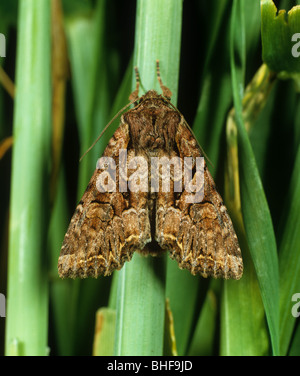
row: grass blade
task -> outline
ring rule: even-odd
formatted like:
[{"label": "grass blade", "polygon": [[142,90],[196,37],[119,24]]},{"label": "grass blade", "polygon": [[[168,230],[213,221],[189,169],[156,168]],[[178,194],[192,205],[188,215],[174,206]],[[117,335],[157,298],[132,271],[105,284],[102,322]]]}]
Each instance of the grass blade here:
[{"label": "grass blade", "polygon": [[[238,149],[238,134],[234,108],[229,114],[227,121],[226,133],[227,135],[227,166],[225,178],[225,200],[233,221],[239,240],[243,255],[244,265],[244,274],[242,279],[237,283],[229,281],[224,283],[224,295],[222,301],[222,305],[223,313],[221,317],[221,354],[232,355],[265,355],[269,352],[268,330],[265,324],[264,313],[264,309],[261,298],[260,291],[249,249],[247,242],[241,209],[239,166]],[[273,78],[265,64],[263,65],[255,75],[246,89],[243,101],[243,121],[248,132],[251,130],[258,115],[264,107],[270,91],[273,86]]]},{"label": "grass blade", "polygon": [[97,311],[96,316],[96,321],[94,338],[93,349],[93,356],[112,356],[114,347],[115,326],[116,314],[115,310],[110,308],[102,308]]},{"label": "grass blade", "polygon": [[214,338],[216,329],[217,303],[216,297],[212,289],[210,289],[207,294],[198,320],[195,329],[191,343],[188,352],[188,356],[210,356],[213,354]]},{"label": "grass blade", "polygon": [[300,265],[299,252],[300,242],[299,231],[294,231],[300,227],[300,202],[299,198],[300,186],[300,148],[299,148],[296,160],[290,187],[290,192],[286,195],[289,199],[287,203],[287,214],[283,221],[284,226],[282,226],[282,237],[280,241],[279,250],[280,282],[280,336],[281,354],[286,355],[289,347],[296,321],[296,318],[292,316],[290,308],[291,308],[291,299],[294,294],[300,292]]},{"label": "grass blade", "polygon": [[165,266],[162,258],[145,257],[137,253],[131,262],[126,264],[118,274],[117,307],[117,315],[115,345],[114,355],[132,355],[139,356],[152,355],[157,356],[162,355],[163,347],[165,307],[164,280],[164,270]]},{"label": "grass blade", "polygon": [[[119,273],[118,280],[117,303],[117,316],[115,346],[115,355],[163,355],[165,304],[165,266],[162,258],[144,257],[136,253],[132,261],[126,264]],[[179,58],[181,35],[181,24],[182,0],[156,0],[148,1],[140,0],[137,4],[136,29],[134,63],[139,69],[141,80],[141,86],[140,95],[150,89],[155,89],[160,93],[160,88],[156,75],[155,60],[160,59],[161,75],[164,84],[170,88],[173,94],[172,101],[176,105],[179,68]],[[135,79],[131,88],[135,89]]]},{"label": "grass blade", "polygon": [[[242,204],[242,209],[248,244],[257,275],[267,318],[274,356],[279,354],[279,279],[278,262],[276,242],[271,217],[251,146],[244,124],[242,113],[242,98],[241,87],[243,87],[243,76],[244,58],[240,55],[242,46],[235,42],[236,29],[241,27],[240,23],[244,16],[243,9],[243,2],[239,2],[235,0],[233,4],[232,23],[231,50],[231,59],[232,79],[236,117],[238,128],[239,154],[240,160],[240,180]],[[236,65],[238,60],[235,54],[238,54],[241,66]]]},{"label": "grass blade", "polygon": [[[224,124],[224,120],[232,102],[232,92],[230,76],[230,68],[228,63],[223,64],[221,70],[219,62],[221,54],[225,63],[230,59],[227,59],[228,53],[225,49],[227,36],[226,33],[220,33],[220,29],[224,24],[224,29],[228,30],[229,21],[227,13],[231,3],[230,1],[223,1],[216,4],[210,3],[211,8],[210,11],[210,28],[207,32],[209,40],[208,41],[209,50],[205,54],[206,58],[203,71],[201,83],[201,93],[196,115],[193,126],[193,132],[214,166],[217,166],[220,152],[220,141]],[[210,170],[214,177],[216,173],[216,167]]]},{"label": "grass blade", "polygon": [[300,356],[300,328],[299,323],[298,326],[296,328],[295,333],[291,342],[291,346],[289,352],[289,356]]},{"label": "grass blade", "polygon": [[51,142],[51,106],[50,13],[50,1],[29,0],[20,2],[18,32],[17,71],[17,89],[14,117],[14,137],[10,226],[7,323],[6,330],[6,354],[10,354],[11,344],[17,344],[17,355],[47,355],[48,303],[48,279],[45,261],[45,243],[47,223],[47,216],[49,208],[47,184],[49,177],[50,148]]},{"label": "grass blade", "polygon": [[276,72],[281,73],[283,77],[295,77],[299,84],[300,65],[296,56],[293,55],[293,47],[299,39],[292,41],[293,34],[299,33],[300,25],[300,7],[298,6],[293,7],[287,14],[282,10],[278,12],[273,0],[261,0],[262,22],[262,33],[263,61],[268,65],[270,69]]}]

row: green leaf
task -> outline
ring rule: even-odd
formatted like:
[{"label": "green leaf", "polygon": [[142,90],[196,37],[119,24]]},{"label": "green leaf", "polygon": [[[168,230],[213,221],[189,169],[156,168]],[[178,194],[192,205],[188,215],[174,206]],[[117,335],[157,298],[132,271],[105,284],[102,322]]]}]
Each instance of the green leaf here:
[{"label": "green leaf", "polygon": [[288,356],[300,356],[300,327],[299,322],[295,331],[295,333],[291,342],[291,345]]},{"label": "green leaf", "polygon": [[[138,67],[140,75],[141,81],[140,95],[151,89],[155,89],[159,92],[161,91],[156,74],[156,67],[155,63],[157,59],[160,61],[161,76],[164,83],[172,92],[172,103],[176,105],[177,101],[177,97],[179,73],[179,63],[181,40],[182,0],[156,0],[146,1],[138,0],[137,5],[136,30],[135,39],[134,64]],[[133,76],[132,88],[135,89],[135,77]]]},{"label": "green leaf", "polygon": [[188,342],[190,338],[193,327],[193,320],[198,302],[199,294],[199,288],[203,287],[204,292],[205,290],[206,281],[192,275],[186,270],[180,270],[176,261],[172,260],[168,258],[167,263],[166,295],[169,300],[173,316],[177,350],[179,355],[185,355],[187,350]]},{"label": "green leaf", "polygon": [[[208,38],[208,51],[205,55],[206,57],[202,74],[200,98],[195,119],[193,123],[193,130],[196,137],[211,161],[215,167],[210,172],[215,176],[219,155],[221,150],[220,145],[225,118],[232,102],[232,93],[230,73],[230,68],[227,57],[229,52],[226,49],[228,32],[219,32],[225,24],[224,30],[228,30],[229,21],[227,13],[231,3],[230,1],[222,1],[221,3],[209,2],[210,9],[207,12],[210,19],[207,32]],[[223,56],[224,62],[220,70],[220,56]]]},{"label": "green leaf", "polygon": [[257,356],[268,355],[269,351],[269,338],[266,326],[264,310],[257,279],[253,264],[250,257],[244,237],[241,232],[238,232],[240,244],[243,252],[244,268],[244,274],[241,280],[237,281],[225,281],[224,286],[222,299],[221,322],[221,336],[220,353],[224,356]]},{"label": "green leaf", "polygon": [[[105,35],[104,31],[106,10],[106,0],[98,0],[97,5],[94,11],[88,15],[79,13],[76,17],[67,18],[66,23],[66,31],[70,55],[71,64],[73,75],[73,88],[77,114],[79,135],[80,139],[80,155],[83,155],[97,137],[108,121],[109,107],[109,99],[105,60],[105,45],[104,41]],[[80,164],[79,173],[79,178],[78,197],[81,197],[95,168],[95,165],[100,153],[98,152],[106,146],[107,140],[105,136],[97,144],[85,157]]]},{"label": "green leaf", "polygon": [[114,347],[115,326],[116,322],[116,311],[113,309],[104,307],[98,310],[96,314],[96,319],[94,339],[93,350],[93,356],[112,356]]},{"label": "green leaf", "polygon": [[[165,304],[165,264],[161,258],[144,257],[135,253],[131,262],[126,264],[119,273],[118,280],[117,303],[117,316],[115,346],[115,355],[163,355]],[[176,105],[179,70],[179,61],[181,34],[182,0],[160,0],[144,1],[140,0],[137,4],[136,26],[134,60],[134,65],[138,67],[141,81],[140,94],[151,89],[161,91],[156,74],[156,59],[160,60],[161,77],[165,85],[170,88],[173,94],[172,101]],[[133,79],[132,87],[134,91],[136,84]]]},{"label": "green leaf", "polygon": [[197,322],[189,348],[188,352],[188,356],[209,356],[213,355],[214,338],[216,333],[217,303],[217,299],[213,290],[211,288],[207,294]]},{"label": "green leaf", "polygon": [[165,329],[164,344],[164,348],[163,352],[164,356],[177,356],[178,354],[176,345],[176,341],[174,327],[174,321],[172,312],[170,308],[169,301],[168,297],[166,300],[165,315]]},{"label": "green leaf", "polygon": [[[50,30],[50,1],[27,0],[19,3],[18,36],[17,64],[16,83],[18,87],[14,111],[14,129],[13,134],[14,140],[12,170],[12,183],[10,213],[8,301],[6,325],[6,355],[10,354],[12,349],[16,349],[18,355],[44,355],[48,354],[47,343],[48,313],[48,279],[45,261],[46,238],[49,209],[48,192],[47,188],[50,170],[51,130],[51,60],[50,51],[51,47]],[[17,347],[10,344],[18,343]]]},{"label": "green leaf", "polygon": [[[240,185],[238,147],[238,134],[235,113],[233,108],[229,114],[227,121],[226,133],[227,137],[227,166],[225,178],[225,201],[232,218],[242,251],[244,266],[244,273],[242,278],[239,282],[231,281],[225,281],[223,293],[221,323],[221,354],[228,355],[266,355],[269,349],[268,330],[266,326],[264,314],[264,309],[261,298],[260,291],[255,271],[247,242],[241,210]],[[248,131],[252,129],[254,123],[257,116],[264,106],[272,85],[272,78],[266,65],[264,64],[255,75],[246,89],[242,104],[243,104],[243,118],[244,124]]]},{"label": "green leaf", "polygon": [[[72,76],[72,84],[80,147],[79,158],[94,141],[106,124],[110,108],[105,61],[103,57],[106,53],[104,39],[105,22],[103,22],[106,16],[106,0],[97,0],[95,7],[88,11],[77,2],[78,7],[75,13],[68,12],[65,21],[65,25]],[[93,322],[89,318],[99,306],[106,304],[107,292],[99,295],[99,290],[104,289],[109,285],[110,279],[100,277],[97,281],[92,279],[69,281],[57,281],[53,286],[53,291],[56,295],[54,304],[59,304],[61,309],[70,319],[62,334],[58,333],[58,344],[64,344],[60,348],[64,355],[70,351],[74,354],[90,354],[90,348],[83,344],[93,335]],[[95,168],[96,162],[107,141],[104,137],[78,166],[79,172],[78,184],[72,182],[74,187],[78,186],[77,197],[81,197],[90,179]],[[67,227],[56,229],[62,238],[57,243],[57,253],[63,240],[63,234]],[[71,213],[65,211],[66,223],[70,220]],[[68,338],[62,339],[65,329],[69,331]],[[76,133],[73,122],[71,126],[72,132]],[[76,202],[72,202],[73,212]]]},{"label": "green leaf", "polygon": [[270,69],[280,74],[281,78],[287,78],[291,77],[295,78],[299,86],[300,74],[300,69],[299,54],[300,46],[299,42],[300,38],[300,6],[293,7],[287,14],[285,10],[281,10],[278,12],[276,7],[272,0],[261,0],[262,30],[263,61],[268,65]]},{"label": "green leaf", "polygon": [[[274,89],[269,92],[271,79],[292,77],[299,81],[300,57],[293,57],[292,52],[300,52],[299,10],[300,0],[263,1],[237,0],[188,1],[174,0],[140,0],[136,3],[101,0],[53,0],[64,5],[64,24],[67,37],[69,68],[66,89],[66,103],[60,102],[59,97],[51,98],[51,53],[50,0],[0,0],[1,31],[6,37],[7,57],[0,60],[3,71],[16,82],[16,100],[11,100],[4,86],[0,91],[0,141],[14,137],[13,145],[0,161],[1,190],[0,219],[0,291],[7,296],[6,319],[0,322],[0,356],[3,352],[4,326],[6,333],[5,353],[11,355],[45,355],[49,353],[56,355],[90,355],[93,349],[94,317],[101,306],[102,328],[95,337],[95,354],[168,355],[198,355],[299,355],[299,322],[292,314],[292,296],[300,290],[299,240],[300,112],[299,97],[292,82],[275,81]],[[180,66],[181,70],[179,109],[193,127],[194,132],[213,166],[208,165],[233,221],[241,246],[244,263],[244,276],[238,281],[207,280],[179,269],[177,263],[167,256],[160,258],[144,257],[137,253],[124,269],[110,277],[82,280],[59,280],[57,272],[57,260],[64,235],[78,199],[87,185],[98,158],[120,122],[116,118],[92,151],[78,164],[79,158],[94,141],[112,117],[127,104],[130,92],[135,88],[134,65],[138,66],[141,78],[140,95],[150,89],[160,90],[156,75],[155,60],[159,59],[163,83],[173,91],[172,101],[176,106],[177,98],[182,19],[184,28]],[[50,207],[49,196],[51,157],[51,103],[65,106],[65,136],[56,196]],[[279,278],[278,284],[278,265],[274,229],[278,246]],[[168,297],[170,306],[165,316],[165,302]],[[274,2],[287,11],[277,12]],[[133,20],[137,3],[136,30]],[[261,64],[261,54],[268,64]],[[8,149],[4,143],[0,152]]]},{"label": "green leaf", "polygon": [[291,302],[292,296],[300,291],[300,261],[299,257],[300,239],[300,235],[298,229],[300,225],[300,149],[299,147],[292,177],[289,191],[287,195],[288,199],[286,202],[286,215],[282,218],[281,235],[279,246],[280,285],[280,328],[281,354],[286,355],[290,344],[296,322],[296,318],[291,315]]},{"label": "green leaf", "polygon": [[118,283],[116,309],[117,309],[116,334],[115,339],[114,354],[123,356],[132,355],[139,356],[152,355],[157,356],[162,355],[163,350],[165,303],[164,284],[165,286],[164,273],[165,266],[162,258],[145,257],[136,253],[130,263],[126,263],[118,274]]},{"label": "green leaf", "polygon": [[58,252],[59,252],[66,229],[68,225],[68,219],[65,214],[68,212],[67,207],[67,194],[63,170],[60,175],[59,180],[56,198],[53,209],[49,226],[48,243],[48,248],[50,252],[50,289],[51,315],[53,322],[53,327],[52,332],[54,333],[59,354],[66,356],[71,356],[74,349],[74,342],[75,334],[74,330],[76,317],[77,292],[74,288],[74,281],[68,280],[63,281],[58,278],[57,267]]},{"label": "green leaf", "polygon": [[276,242],[270,212],[258,171],[250,142],[245,127],[242,113],[243,79],[245,66],[245,62],[242,51],[244,46],[234,38],[237,36],[236,30],[241,30],[242,36],[242,28],[244,14],[243,9],[243,1],[239,2],[235,0],[233,4],[232,20],[231,53],[232,85],[233,83],[234,102],[238,131],[239,153],[240,179],[242,210],[247,239],[258,280],[269,328],[273,352],[274,356],[279,354],[279,281],[278,261]]}]

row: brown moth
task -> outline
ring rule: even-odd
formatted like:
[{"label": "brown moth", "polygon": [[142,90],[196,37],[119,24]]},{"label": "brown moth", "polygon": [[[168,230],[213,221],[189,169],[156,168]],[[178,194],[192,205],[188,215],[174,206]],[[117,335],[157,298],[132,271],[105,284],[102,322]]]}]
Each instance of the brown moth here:
[{"label": "brown moth", "polygon": [[[192,173],[192,182],[196,182],[195,162],[198,157],[203,157],[200,147],[182,115],[170,102],[171,91],[162,84],[157,61],[157,75],[163,94],[159,94],[153,90],[138,98],[139,80],[137,71],[137,87],[130,97],[135,106],[121,116],[120,125],[109,142],[102,156],[114,162],[113,168],[109,170],[107,165],[98,165],[90,181],[84,194],[75,211],[64,239],[58,263],[59,277],[79,278],[106,276],[121,268],[125,261],[129,261],[135,251],[154,256],[162,254],[166,250],[170,252],[170,257],[178,262],[180,268],[189,270],[193,275],[200,274],[204,277],[240,279],[244,270],[239,244],[230,217],[205,163],[204,166],[204,182],[202,186],[203,198],[200,202],[189,202],[187,188],[182,185],[182,192],[177,192],[174,188],[178,181],[174,168],[170,174],[170,187],[169,191],[163,189],[161,180],[157,191],[153,190],[151,184],[150,158],[178,158],[184,165],[184,158],[189,157],[193,160]],[[137,156],[147,162],[144,167],[145,179],[139,175],[140,190],[131,190],[127,188],[138,168],[136,161]],[[110,185],[111,189],[101,189]],[[126,160],[123,154],[126,150]]]}]

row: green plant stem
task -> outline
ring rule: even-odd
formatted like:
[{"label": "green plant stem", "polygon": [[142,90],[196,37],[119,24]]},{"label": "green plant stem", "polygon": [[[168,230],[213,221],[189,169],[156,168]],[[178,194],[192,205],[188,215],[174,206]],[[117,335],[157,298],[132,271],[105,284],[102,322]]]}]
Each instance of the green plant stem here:
[{"label": "green plant stem", "polygon": [[[275,355],[279,355],[279,274],[276,241],[270,213],[268,205],[258,171],[256,163],[250,142],[244,123],[242,108],[242,97],[241,88],[244,84],[243,79],[245,71],[245,60],[244,49],[245,44],[242,38],[236,39],[237,34],[235,30],[240,29],[240,34],[244,34],[244,2],[234,0],[233,5],[231,31],[231,65],[233,93],[238,133],[240,174],[241,200],[244,223],[249,247],[260,287],[262,298],[269,327],[273,353]],[[237,62],[241,62],[240,66]]]},{"label": "green plant stem", "polygon": [[[117,293],[117,315],[115,345],[115,355],[163,355],[165,304],[165,264],[163,258],[144,257],[136,253],[132,261],[126,264],[119,273]],[[136,33],[134,59],[134,64],[139,70],[141,81],[140,95],[149,90],[154,89],[161,93],[161,89],[157,80],[155,61],[159,59],[163,83],[173,92],[172,101],[176,105],[179,70],[179,59],[181,36],[181,26],[182,0],[139,0],[137,4]],[[134,79],[132,88],[134,91],[136,83]]]},{"label": "green plant stem", "polygon": [[51,141],[51,103],[50,14],[50,0],[26,0],[19,2],[17,66],[16,83],[17,87],[14,117],[14,140],[12,170],[12,188],[10,212],[8,299],[6,331],[6,354],[25,355],[47,355],[48,302],[48,277],[45,262],[45,245],[48,210],[49,206],[48,195],[50,151]]},{"label": "green plant stem", "polygon": [[300,186],[300,147],[299,147],[291,180],[289,193],[287,196],[289,199],[287,204],[288,208],[287,214],[283,219],[283,224],[282,237],[279,244],[280,287],[280,335],[281,355],[286,356],[293,336],[296,321],[297,320],[291,313],[291,300],[293,295],[299,292],[300,286],[300,267],[299,252],[300,242],[299,231],[295,230],[299,228],[300,222],[300,202],[299,198]]}]

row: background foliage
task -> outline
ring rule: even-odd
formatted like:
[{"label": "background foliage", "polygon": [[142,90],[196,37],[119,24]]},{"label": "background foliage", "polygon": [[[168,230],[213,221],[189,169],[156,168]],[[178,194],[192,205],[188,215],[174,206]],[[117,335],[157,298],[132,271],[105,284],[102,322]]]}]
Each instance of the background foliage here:
[{"label": "background foliage", "polygon": [[[136,1],[74,0],[0,0],[0,32],[6,35],[7,56],[1,59],[0,125],[0,292],[7,296],[7,318],[0,318],[0,353],[23,355],[131,354],[228,355],[299,355],[300,330],[298,321],[291,315],[292,295],[300,292],[300,180],[299,128],[300,124],[299,94],[296,89],[300,61],[284,55],[291,50],[290,35],[300,23],[299,7],[293,11],[293,26],[289,25],[286,13],[278,18],[272,0],[188,0],[140,0]],[[240,240],[245,266],[244,277],[239,281],[206,280],[181,270],[168,257],[156,259],[135,255],[132,261],[111,277],[80,281],[59,280],[56,267],[62,241],[72,213],[92,174],[97,160],[119,122],[115,121],[97,145],[79,165],[79,159],[116,112],[128,102],[128,97],[134,86],[133,65],[138,65],[145,90],[158,89],[155,74],[155,61],[158,57],[161,62],[162,79],[173,91],[173,101],[184,115],[210,160],[209,168],[232,216]],[[284,0],[274,2],[278,9],[289,10],[300,1]],[[263,57],[275,73],[263,65]],[[286,36],[280,40],[281,26]],[[6,80],[5,71],[13,82]]]}]

